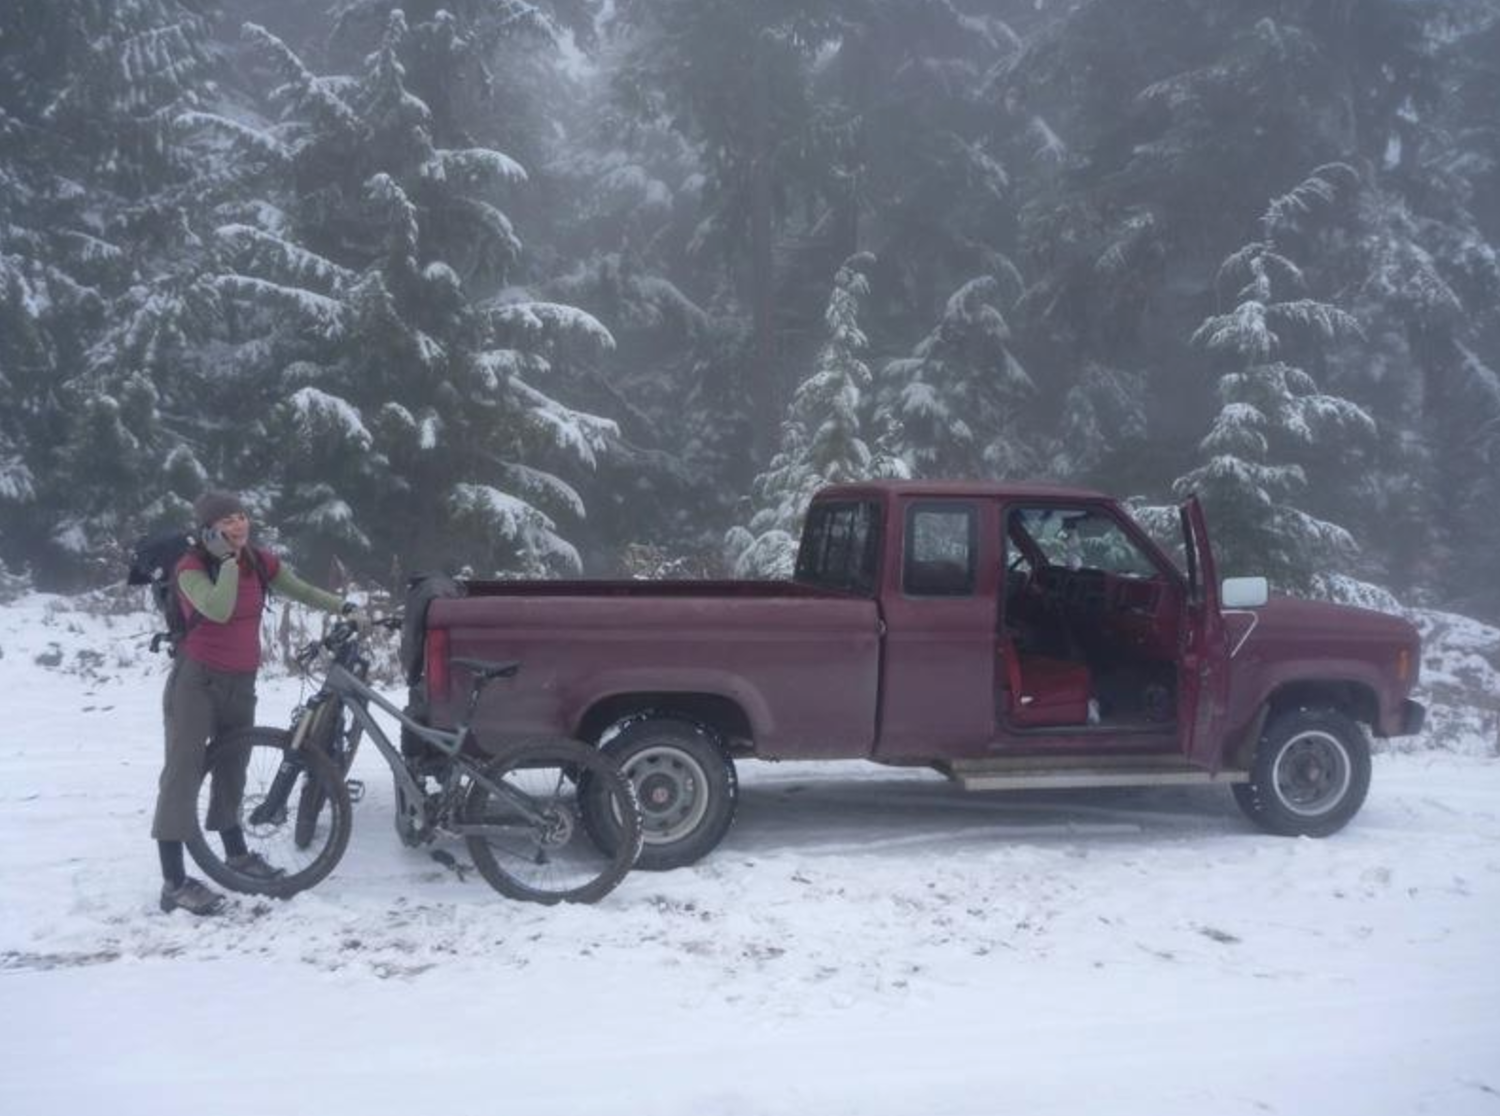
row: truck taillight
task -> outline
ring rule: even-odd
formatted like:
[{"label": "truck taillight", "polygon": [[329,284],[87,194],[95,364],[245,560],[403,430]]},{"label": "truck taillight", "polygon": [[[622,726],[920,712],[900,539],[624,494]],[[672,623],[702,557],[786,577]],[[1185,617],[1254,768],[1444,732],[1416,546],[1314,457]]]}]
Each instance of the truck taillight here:
[{"label": "truck taillight", "polygon": [[446,700],[450,684],[449,661],[449,632],[445,629],[429,629],[426,635],[424,649],[424,656],[427,693],[429,700]]},{"label": "truck taillight", "polygon": [[1412,672],[1413,656],[1410,648],[1401,648],[1398,652],[1396,666],[1397,679],[1404,684],[1412,682]]}]

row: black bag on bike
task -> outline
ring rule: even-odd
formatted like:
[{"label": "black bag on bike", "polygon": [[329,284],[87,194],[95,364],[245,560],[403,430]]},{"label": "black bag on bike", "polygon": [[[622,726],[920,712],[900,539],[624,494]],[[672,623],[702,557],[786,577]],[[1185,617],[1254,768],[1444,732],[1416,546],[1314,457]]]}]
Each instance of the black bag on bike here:
[{"label": "black bag on bike", "polygon": [[424,573],[414,575],[408,579],[400,652],[400,661],[409,686],[416,687],[423,675],[427,611],[433,600],[466,596],[467,588],[463,583],[445,574]]},{"label": "black bag on bike", "polygon": [[[467,590],[464,584],[444,573],[415,574],[408,579],[400,651],[400,662],[408,684],[408,700],[405,712],[419,722],[426,723],[428,714],[425,690],[421,685],[425,664],[426,613],[433,600],[466,596]],[[403,726],[401,738],[401,751],[409,757],[432,753],[432,749]]]}]

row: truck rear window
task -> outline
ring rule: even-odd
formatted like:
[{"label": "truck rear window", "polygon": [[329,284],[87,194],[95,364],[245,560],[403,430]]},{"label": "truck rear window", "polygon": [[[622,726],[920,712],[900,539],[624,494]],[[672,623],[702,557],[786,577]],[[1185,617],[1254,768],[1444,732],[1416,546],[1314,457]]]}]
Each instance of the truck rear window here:
[{"label": "truck rear window", "polygon": [[794,576],[797,581],[822,588],[871,595],[876,586],[880,532],[880,506],[874,502],[829,502],[814,503],[809,510],[800,545]]},{"label": "truck rear window", "polygon": [[957,597],[973,595],[975,586],[976,564],[976,530],[975,509],[970,505],[946,502],[940,503],[915,504],[908,509],[903,580],[903,592],[910,596],[937,597]]}]

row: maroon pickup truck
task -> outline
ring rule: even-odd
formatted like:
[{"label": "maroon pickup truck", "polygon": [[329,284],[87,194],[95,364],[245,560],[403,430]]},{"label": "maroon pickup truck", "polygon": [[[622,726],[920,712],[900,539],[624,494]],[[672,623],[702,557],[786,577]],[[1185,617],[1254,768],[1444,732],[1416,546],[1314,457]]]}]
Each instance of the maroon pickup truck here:
[{"label": "maroon pickup truck", "polygon": [[648,826],[641,866],[665,868],[694,862],[720,842],[734,817],[737,759],[849,759],[932,767],[970,789],[1224,783],[1254,823],[1277,834],[1322,836],[1341,828],[1362,805],[1371,775],[1367,728],[1381,738],[1419,732],[1425,711],[1409,698],[1419,667],[1419,633],[1399,617],[1329,604],[1269,597],[1264,578],[1218,579],[1201,509],[1193,499],[1181,508],[1185,571],[1115,501],[1097,492],[1041,485],[915,481],[836,486],[819,492],[808,511],[793,582],[469,581],[460,596],[430,602],[414,699],[437,724],[451,724],[469,682],[454,658],[518,659],[524,665],[515,680],[488,688],[474,721],[480,741],[562,734],[595,743],[617,758],[638,788]]}]

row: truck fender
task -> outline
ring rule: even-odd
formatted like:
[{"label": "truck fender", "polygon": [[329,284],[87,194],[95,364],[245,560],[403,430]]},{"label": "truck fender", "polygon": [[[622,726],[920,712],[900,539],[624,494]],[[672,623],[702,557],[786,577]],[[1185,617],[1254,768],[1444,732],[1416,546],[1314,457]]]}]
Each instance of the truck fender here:
[{"label": "truck fender", "polygon": [[1356,660],[1324,661],[1282,661],[1263,669],[1255,679],[1251,691],[1255,698],[1255,708],[1268,704],[1275,709],[1291,703],[1313,706],[1329,706],[1341,709],[1349,715],[1372,726],[1378,734],[1385,735],[1381,728],[1387,710],[1382,709],[1379,698],[1386,681],[1375,664]]},{"label": "truck fender", "polygon": [[716,739],[726,743],[729,738],[761,739],[775,728],[775,718],[761,693],[742,678],[716,671],[692,671],[692,677],[677,669],[668,686],[660,676],[648,671],[610,672],[608,677],[595,676],[586,680],[585,696],[568,703],[578,711],[574,719],[574,734],[581,739],[596,740],[610,726],[647,715],[676,716],[702,726]]}]

